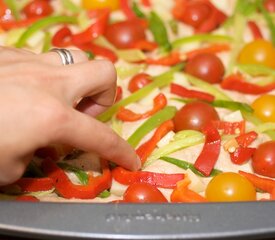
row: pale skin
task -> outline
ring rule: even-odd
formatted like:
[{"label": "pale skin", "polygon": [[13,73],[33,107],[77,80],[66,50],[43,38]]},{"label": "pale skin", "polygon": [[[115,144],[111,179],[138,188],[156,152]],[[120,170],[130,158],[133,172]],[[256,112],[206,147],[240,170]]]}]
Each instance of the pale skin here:
[{"label": "pale skin", "polygon": [[140,168],[140,162],[131,146],[114,132],[106,125],[96,120],[94,117],[113,104],[116,90],[116,72],[111,62],[103,60],[88,61],[85,53],[77,50],[71,50],[75,64],[67,66],[62,65],[59,55],[53,52],[38,55],[23,50],[0,47],[0,130],[1,134],[0,143],[1,158],[0,163],[0,185],[12,183],[21,177],[32,158],[35,150],[50,144],[66,144],[88,152],[95,152],[101,157],[112,161],[130,170],[136,170]]}]

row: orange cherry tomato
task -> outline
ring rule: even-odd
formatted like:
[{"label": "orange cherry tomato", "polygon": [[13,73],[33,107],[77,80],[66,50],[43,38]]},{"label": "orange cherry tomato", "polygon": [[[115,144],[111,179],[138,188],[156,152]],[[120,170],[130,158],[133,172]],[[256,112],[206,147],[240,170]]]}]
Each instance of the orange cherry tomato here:
[{"label": "orange cherry tomato", "polygon": [[167,200],[161,192],[156,187],[146,183],[134,183],[129,186],[124,194],[124,200],[125,202],[138,203],[161,203],[168,202]]},{"label": "orange cherry tomato", "polygon": [[272,44],[271,42],[262,39],[258,39],[256,40],[251,42],[245,45],[241,51],[240,52],[238,60],[240,64],[260,64],[271,68],[275,68],[275,60],[274,62],[275,56],[275,49]]},{"label": "orange cherry tomato", "polygon": [[252,161],[252,166],[255,173],[265,176],[273,178],[275,178],[275,140],[271,141],[269,141],[262,144],[257,148],[253,156]]},{"label": "orange cherry tomato", "polygon": [[268,94],[264,95],[263,95],[258,98],[252,103],[252,107],[254,110],[254,114],[261,120],[265,122],[275,122],[275,95],[271,95]]},{"label": "orange cherry tomato", "polygon": [[83,8],[90,10],[93,9],[99,9],[108,8],[112,10],[117,10],[119,7],[119,0],[82,0],[82,4]]},{"label": "orange cherry tomato", "polygon": [[222,173],[214,177],[209,183],[206,189],[205,193],[207,200],[214,202],[222,202],[243,201],[256,201],[256,192],[255,188],[251,182],[241,175],[237,173],[229,172],[225,172],[227,173]]}]

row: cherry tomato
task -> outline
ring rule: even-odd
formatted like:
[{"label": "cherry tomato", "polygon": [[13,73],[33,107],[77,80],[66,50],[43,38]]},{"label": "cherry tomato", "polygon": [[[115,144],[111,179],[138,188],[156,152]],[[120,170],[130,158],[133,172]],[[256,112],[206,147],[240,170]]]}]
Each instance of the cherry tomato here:
[{"label": "cherry tomato", "polygon": [[264,3],[264,5],[267,11],[271,13],[274,13],[275,11],[275,0],[265,0]]},{"label": "cherry tomato", "polygon": [[262,144],[257,148],[253,156],[252,161],[252,166],[255,172],[256,173],[265,176],[275,178],[275,140],[271,141],[269,141]]},{"label": "cherry tomato", "polygon": [[260,64],[268,67],[275,68],[275,60],[274,62],[275,56],[275,49],[272,44],[271,42],[261,39],[257,39],[245,45],[241,51],[240,52],[238,60],[239,60],[239,63],[244,64]]},{"label": "cherry tomato", "polygon": [[251,182],[241,175],[237,173],[229,172],[225,172],[227,173],[222,173],[214,177],[209,183],[206,189],[205,193],[207,200],[215,202],[221,202],[242,201],[252,201],[256,200],[256,192],[255,188]]},{"label": "cherry tomato", "polygon": [[53,12],[53,7],[51,6],[50,1],[46,0],[34,0],[29,3],[23,8],[23,13],[29,18],[40,16],[47,16],[52,14]]},{"label": "cherry tomato", "polygon": [[263,95],[258,98],[252,103],[252,107],[254,110],[254,114],[260,119],[265,122],[275,122],[275,95],[271,95],[268,94],[264,95]]},{"label": "cherry tomato", "polygon": [[152,82],[151,77],[149,74],[143,73],[142,73],[135,75],[130,81],[128,86],[128,90],[133,93],[134,92],[142,88]]},{"label": "cherry tomato", "polygon": [[7,7],[7,6],[3,0],[1,1],[0,2],[0,20],[3,21],[8,21],[13,19],[13,16],[10,9],[8,8]]},{"label": "cherry tomato", "polygon": [[176,132],[183,130],[188,130],[188,129],[200,131],[202,128],[209,124],[213,121],[215,121],[219,120],[219,118],[218,114],[214,108],[208,104],[203,102],[198,101],[194,101],[183,106],[176,114],[174,118],[175,128]]},{"label": "cherry tomato", "polygon": [[202,3],[202,2],[195,1],[191,2],[190,0],[190,2],[187,6],[185,13],[181,20],[185,23],[194,27],[195,28],[199,27],[207,18],[209,15],[211,11],[210,7],[207,5]]},{"label": "cherry tomato", "polygon": [[203,53],[205,54],[199,54],[187,62],[185,69],[186,73],[190,74],[203,80],[210,83],[220,83],[222,80],[225,70],[223,63],[221,61],[216,55],[208,53]]},{"label": "cherry tomato", "polygon": [[112,44],[118,48],[122,49],[131,48],[134,43],[140,40],[145,40],[146,36],[145,35],[145,27],[140,24],[139,24],[138,20],[134,19],[133,20],[129,20],[116,23],[109,25],[106,30],[105,35],[106,37]]},{"label": "cherry tomato", "polygon": [[134,183],[129,186],[124,194],[124,199],[126,202],[137,203],[159,203],[168,202],[167,200],[161,192],[155,187],[149,184],[145,183]]},{"label": "cherry tomato", "polygon": [[92,9],[99,9],[108,8],[112,10],[117,10],[119,7],[119,0],[82,0],[82,4],[83,8],[91,10]]}]

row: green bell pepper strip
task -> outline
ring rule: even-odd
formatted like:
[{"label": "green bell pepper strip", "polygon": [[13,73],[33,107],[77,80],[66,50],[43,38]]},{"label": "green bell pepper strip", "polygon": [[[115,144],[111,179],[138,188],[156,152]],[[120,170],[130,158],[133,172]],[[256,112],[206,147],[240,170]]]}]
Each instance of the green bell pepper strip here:
[{"label": "green bell pepper strip", "polygon": [[147,160],[144,165],[144,167],[145,167],[150,165],[161,157],[165,156],[171,153],[175,152],[184,148],[192,146],[197,145],[204,142],[204,135],[200,132],[192,130],[186,130],[178,132],[174,137],[174,140],[168,144],[160,148],[155,150]]},{"label": "green bell pepper strip", "polygon": [[273,46],[275,46],[275,25],[272,18],[269,13],[264,6],[263,1],[261,0],[257,0],[257,2],[256,2],[259,9],[261,13],[262,13],[265,20],[268,26],[270,31],[271,39]]},{"label": "green bell pepper strip", "polygon": [[270,131],[274,131],[275,127],[275,123],[273,122],[265,122],[267,123],[262,123],[257,126],[256,125],[255,131],[259,133],[264,133]]},{"label": "green bell pepper strip", "polygon": [[275,77],[275,70],[271,68],[262,65],[256,64],[237,64],[238,69],[243,72],[250,75],[254,76],[265,75],[269,75]]},{"label": "green bell pepper strip", "polygon": [[130,145],[135,148],[139,143],[142,139],[143,137],[156,128],[164,122],[171,119],[175,116],[177,109],[174,107],[168,106],[158,112],[148,119],[131,135],[127,140]]},{"label": "green bell pepper strip", "polygon": [[146,68],[146,65],[144,64],[134,64],[126,63],[122,65],[124,66],[116,66],[116,69],[118,77],[123,80],[124,79],[132,76],[138,73]]},{"label": "green bell pepper strip", "polygon": [[[193,164],[186,161],[170,157],[167,157],[165,156],[160,158],[162,160],[175,165],[185,170],[189,169],[195,174],[201,177],[206,177],[198,171],[194,166]],[[213,177],[223,172],[217,169],[213,169],[210,174],[209,177]]]},{"label": "green bell pepper strip", "polygon": [[137,3],[134,1],[132,5],[132,9],[136,16],[140,18],[146,18],[146,16],[139,7]]},{"label": "green bell pepper strip", "polygon": [[[171,30],[175,35],[177,35],[179,30],[179,24],[177,20],[173,19],[168,22],[168,23]],[[173,48],[173,45],[172,46]]]},{"label": "green bell pepper strip", "polygon": [[82,9],[70,0],[62,0],[62,5],[64,8],[65,9],[73,13],[79,13],[81,10]]},{"label": "green bell pepper strip", "polygon": [[107,198],[111,195],[110,191],[106,190],[105,190],[98,195],[99,198],[104,198],[102,199]]},{"label": "green bell pepper strip", "polygon": [[183,64],[179,64],[172,68],[168,71],[158,76],[154,77],[152,82],[141,89],[132,94],[128,97],[123,99],[120,101],[116,103],[106,111],[98,116],[97,115],[97,119],[103,122],[106,122],[110,120],[114,114],[118,111],[120,107],[129,105],[130,104],[138,101],[142,99],[155,89],[164,87],[170,84],[173,80],[173,76],[175,72],[179,71],[183,68]]},{"label": "green bell pepper strip", "polygon": [[42,46],[42,51],[43,53],[48,52],[51,48],[51,41],[52,37],[50,33],[51,32],[46,32],[45,34],[43,48]]},{"label": "green bell pepper strip", "polygon": [[82,185],[87,185],[88,183],[88,178],[89,180],[88,174],[84,171],[76,167],[71,165],[64,162],[58,162],[57,165],[61,168],[66,171],[73,172],[75,174]]},{"label": "green bell pepper strip", "polygon": [[48,27],[53,24],[65,23],[69,23],[73,24],[77,22],[77,21],[76,17],[66,16],[52,16],[44,18],[40,20],[39,20],[30,26],[21,36],[15,45],[17,48],[21,48],[25,45],[29,38],[37,32],[43,29]]},{"label": "green bell pepper strip", "polygon": [[170,51],[172,48],[171,44],[169,40],[166,28],[164,23],[157,13],[153,12],[151,12],[149,18],[149,28],[151,31],[153,35],[155,40],[161,48],[165,51]]},{"label": "green bell pepper strip", "polygon": [[199,42],[231,42],[233,41],[232,37],[230,37],[226,35],[208,34],[198,34],[196,35],[190,36],[188,37],[180,38],[172,42],[172,47],[174,48],[178,48],[182,46],[190,43]]},{"label": "green bell pepper strip", "polygon": [[20,20],[20,12],[18,8],[17,3],[16,4],[15,0],[4,0],[5,3],[10,10],[16,21],[17,19],[17,21]]},{"label": "green bell pepper strip", "polygon": [[213,85],[206,82],[188,74],[185,74],[187,81],[193,85],[203,90],[208,93],[213,94],[211,95],[215,96],[215,99],[221,100],[225,100],[229,101],[233,100],[228,96]]}]

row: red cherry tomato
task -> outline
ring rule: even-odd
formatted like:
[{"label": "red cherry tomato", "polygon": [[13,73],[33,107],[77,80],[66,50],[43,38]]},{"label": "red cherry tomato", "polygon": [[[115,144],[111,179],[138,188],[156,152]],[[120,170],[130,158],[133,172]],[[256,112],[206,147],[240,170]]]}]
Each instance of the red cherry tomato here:
[{"label": "red cherry tomato", "polygon": [[275,178],[275,140],[271,141],[269,141],[262,144],[257,148],[253,156],[252,161],[252,166],[255,172],[256,173],[265,176]]},{"label": "red cherry tomato", "polygon": [[267,11],[273,13],[275,12],[275,0],[265,0],[264,3],[264,5]]},{"label": "red cherry tomato", "polygon": [[130,81],[128,86],[128,90],[133,93],[134,92],[142,88],[152,82],[151,77],[149,74],[143,73],[142,73],[135,75]]},{"label": "red cherry tomato", "polygon": [[133,44],[141,40],[145,40],[146,36],[145,35],[145,30],[144,26],[137,21],[139,20],[133,19],[134,20],[129,20],[116,23],[109,25],[106,30],[105,35],[108,40],[109,41],[115,46],[120,49],[125,49],[130,48],[134,45]]},{"label": "red cherry tomato", "polygon": [[209,124],[213,121],[215,121],[219,120],[219,118],[218,114],[214,108],[208,104],[203,102],[198,101],[194,101],[194,102],[189,103],[182,107],[176,114],[174,118],[175,128],[176,132],[183,130],[196,130],[200,131],[201,129]]},{"label": "red cherry tomato", "polygon": [[124,199],[126,202],[137,203],[159,203],[168,202],[166,198],[164,196],[156,187],[146,183],[135,183],[129,186],[124,194]]},{"label": "red cherry tomato", "polygon": [[221,61],[216,55],[208,53],[202,53],[204,54],[199,54],[194,57],[189,61],[187,63],[185,69],[186,73],[187,73],[203,80],[210,83],[220,83],[222,80],[225,70],[223,63]]},{"label": "red cherry tomato", "polygon": [[187,24],[194,27],[195,28],[199,27],[207,18],[209,15],[211,11],[210,7],[207,5],[200,2],[199,2],[194,1],[189,3],[184,15],[182,18],[182,21]]},{"label": "red cherry tomato", "polygon": [[42,17],[45,16],[51,15],[53,12],[53,8],[50,3],[50,1],[46,0],[33,0],[23,8],[23,13],[29,18],[40,16]]}]

